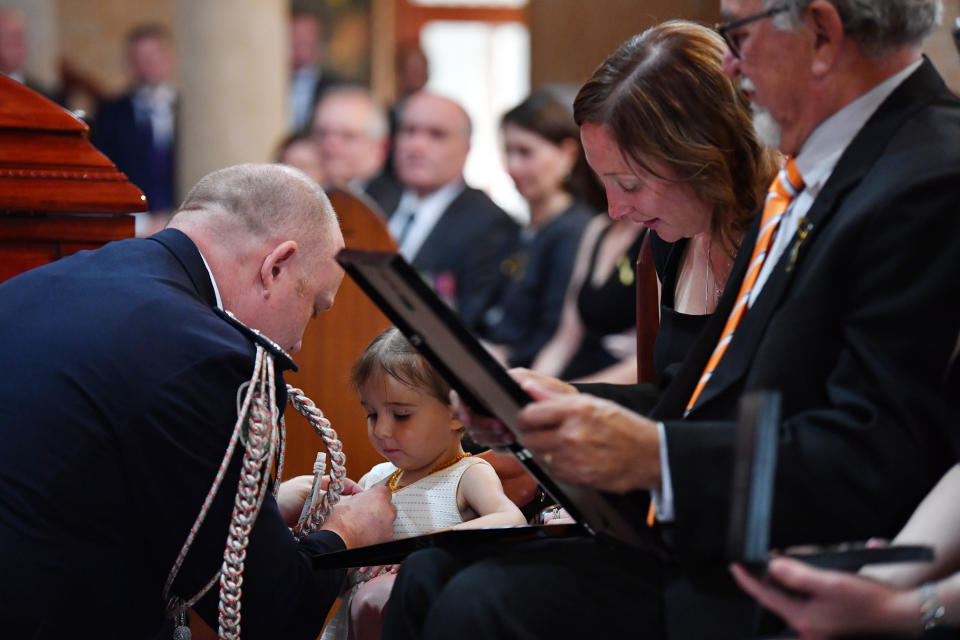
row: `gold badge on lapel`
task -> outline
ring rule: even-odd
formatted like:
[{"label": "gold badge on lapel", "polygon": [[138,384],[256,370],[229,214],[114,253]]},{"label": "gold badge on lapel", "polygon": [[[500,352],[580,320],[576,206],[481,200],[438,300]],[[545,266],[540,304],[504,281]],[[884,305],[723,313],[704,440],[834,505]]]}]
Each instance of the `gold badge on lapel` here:
[{"label": "gold badge on lapel", "polygon": [[798,222],[798,227],[796,239],[791,250],[788,264],[786,270],[788,273],[792,271],[798,258],[800,247],[805,241],[809,233],[813,229],[813,225],[806,217],[802,217]]}]

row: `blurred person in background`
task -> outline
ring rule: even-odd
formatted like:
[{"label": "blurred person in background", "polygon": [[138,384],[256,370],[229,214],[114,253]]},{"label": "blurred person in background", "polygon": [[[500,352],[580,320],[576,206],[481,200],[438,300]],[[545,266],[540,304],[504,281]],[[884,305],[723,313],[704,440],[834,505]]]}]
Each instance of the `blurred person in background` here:
[{"label": "blurred person in background", "polygon": [[502,116],[502,126],[506,168],[518,191],[529,204],[530,222],[520,233],[515,247],[501,264],[501,271],[509,281],[499,301],[485,313],[486,323],[489,327],[489,348],[508,366],[530,366],[537,354],[557,329],[577,250],[584,228],[597,211],[587,200],[600,189],[594,181],[594,193],[585,193],[581,185],[592,180],[579,140],[579,131],[573,119],[572,107],[561,102],[551,91],[539,90]]},{"label": "blurred person in background", "polygon": [[465,110],[453,100],[428,92],[419,92],[409,98],[402,114],[395,157],[398,176],[404,189],[399,205],[389,218],[388,228],[397,242],[399,251],[432,285],[439,295],[452,305],[467,325],[479,335],[485,337],[484,312],[498,296],[506,281],[498,268],[507,250],[513,245],[518,229],[516,222],[484,193],[465,184],[462,174],[470,147],[471,121]]},{"label": "blurred person in background", "polygon": [[131,79],[129,87],[122,95],[103,101],[98,107],[91,140],[95,146],[112,160],[146,196],[149,211],[164,222],[179,202],[176,192],[177,94],[172,82],[175,65],[175,55],[171,33],[165,26],[155,23],[145,23],[133,28],[126,37],[126,60]]},{"label": "blurred person in background", "polygon": [[294,167],[302,171],[320,185],[324,185],[326,181],[319,148],[311,135],[303,133],[295,133],[289,135],[281,141],[274,156],[275,162]]},{"label": "blurred person in background", "polygon": [[389,147],[387,117],[383,108],[367,88],[356,85],[341,85],[327,91],[317,105],[312,127],[312,134],[320,153],[324,174],[328,183],[365,193],[379,205],[382,212],[392,212],[398,204],[402,190],[395,178],[382,172]]},{"label": "blurred person in background", "polygon": [[27,73],[26,66],[29,50],[28,26],[26,18],[22,11],[14,8],[0,7],[0,73],[36,91],[57,102],[62,102],[61,97],[39,83]]},{"label": "blurred person in background", "polygon": [[294,11],[291,16],[289,28],[290,60],[290,80],[287,97],[287,129],[292,132],[304,131],[309,129],[317,102],[326,90],[340,82],[337,76],[324,67],[323,24],[315,14],[307,11]]}]

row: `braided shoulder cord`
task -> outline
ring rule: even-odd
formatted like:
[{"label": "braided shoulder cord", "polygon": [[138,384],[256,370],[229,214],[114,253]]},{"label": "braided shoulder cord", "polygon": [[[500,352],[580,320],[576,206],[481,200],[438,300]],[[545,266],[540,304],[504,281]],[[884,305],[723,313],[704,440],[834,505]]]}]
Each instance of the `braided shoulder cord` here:
[{"label": "braided shoulder cord", "polygon": [[[336,432],[319,408],[298,388],[288,385],[287,389],[290,403],[307,419],[323,441],[330,455],[330,480],[326,491],[319,502],[312,505],[306,516],[301,518],[293,530],[295,536],[299,539],[317,530],[329,514],[333,507],[339,500],[344,488],[343,482],[346,472],[346,458]],[[314,483],[320,482],[318,477]]]},{"label": "braided shoulder cord", "polygon": [[[168,615],[174,610],[193,606],[212,586],[220,574],[214,575],[210,582],[194,596],[186,601],[178,598],[171,599],[172,585],[200,528],[219,489],[240,436],[244,419],[248,412],[253,398],[254,386],[250,381],[258,378],[263,367],[264,350],[258,346],[251,380],[243,383],[238,390],[238,417],[225,454],[212,485],[203,503],[199,514],[190,530],[168,575],[162,594],[163,599],[168,602]],[[247,392],[241,406],[239,399],[245,388]]]},{"label": "braided shoulder cord", "polygon": [[257,380],[259,388],[248,415],[246,444],[239,484],[229,527],[223,562],[220,572],[219,625],[218,636],[226,640],[240,640],[241,618],[242,576],[250,532],[261,507],[270,478],[269,469],[270,461],[279,445],[278,412],[275,401],[274,376],[273,366],[263,367]]},{"label": "braided shoulder cord", "polygon": [[[273,357],[258,345],[252,377],[238,388],[238,416],[226,451],[212,486],[167,578],[163,591],[168,616],[178,621],[174,637],[189,637],[184,612],[206,594],[219,579],[220,589],[218,636],[225,640],[239,640],[242,575],[250,532],[262,506],[270,479],[269,467],[278,451],[277,478],[282,477],[285,454],[285,423],[276,405]],[[242,440],[245,447],[239,482],[221,568],[197,594],[186,600],[172,594],[172,585],[221,485],[238,440]],[[331,476],[327,491],[322,498],[297,525],[294,532],[298,539],[318,529],[340,498],[346,470],[342,445],[324,415],[300,389],[287,385],[289,400],[308,420],[327,446],[331,457]],[[275,482],[273,492],[276,499],[279,489],[279,482]]]}]

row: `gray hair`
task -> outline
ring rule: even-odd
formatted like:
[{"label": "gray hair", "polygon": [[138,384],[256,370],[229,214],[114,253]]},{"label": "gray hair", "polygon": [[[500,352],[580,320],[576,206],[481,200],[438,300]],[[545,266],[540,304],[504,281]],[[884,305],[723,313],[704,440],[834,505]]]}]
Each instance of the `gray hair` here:
[{"label": "gray hair", "polygon": [[368,112],[367,123],[367,135],[373,140],[384,140],[389,134],[389,122],[385,109],[370,90],[360,85],[345,84],[329,88],[322,96],[316,110],[318,114],[323,103],[341,97],[349,99],[353,98],[358,99],[366,103]]},{"label": "gray hair", "polygon": [[238,223],[245,232],[260,239],[290,234],[301,235],[318,232],[323,234],[338,222],[329,199],[316,182],[297,169],[281,164],[251,164],[236,165],[215,171],[203,177],[189,192],[176,214],[197,211],[226,216]]},{"label": "gray hair", "polygon": [[[857,41],[868,55],[877,55],[902,46],[919,43],[938,26],[942,18],[943,9],[941,0],[829,0],[841,17],[846,34]],[[786,11],[774,17],[774,27],[783,30],[790,29],[797,25],[802,15],[813,0],[767,0],[767,7],[784,7]]]}]

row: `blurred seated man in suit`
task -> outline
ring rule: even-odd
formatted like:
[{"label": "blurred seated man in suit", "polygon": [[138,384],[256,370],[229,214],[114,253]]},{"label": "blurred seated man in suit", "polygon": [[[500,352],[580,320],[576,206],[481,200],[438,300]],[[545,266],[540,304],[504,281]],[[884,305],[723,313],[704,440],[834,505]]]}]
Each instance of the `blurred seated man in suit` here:
[{"label": "blurred seated man in suit", "polygon": [[427,92],[419,92],[409,97],[402,113],[396,144],[395,161],[398,177],[405,188],[400,203],[388,222],[390,231],[398,243],[400,252],[420,271],[425,274],[439,294],[452,304],[467,325],[483,336],[482,316],[486,308],[505,283],[498,267],[505,251],[511,247],[518,231],[518,225],[484,193],[465,185],[462,174],[470,146],[471,122],[465,110],[453,100]]},{"label": "blurred seated man in suit", "polygon": [[329,90],[320,100],[315,111],[313,126],[313,136],[319,147],[324,174],[328,183],[350,188],[367,194],[378,204],[383,212],[392,212],[396,207],[400,198],[401,188],[394,178],[382,173],[389,146],[387,117],[385,111],[367,88],[354,85],[344,85]]},{"label": "blurred seated man in suit", "polygon": [[166,27],[153,23],[136,26],[129,32],[126,42],[126,54],[132,82],[127,91],[118,97],[105,101],[99,107],[91,141],[106,155],[145,193],[150,212],[170,213],[178,203],[175,192],[176,176],[175,162],[177,94],[171,83],[175,63],[172,36]]}]

